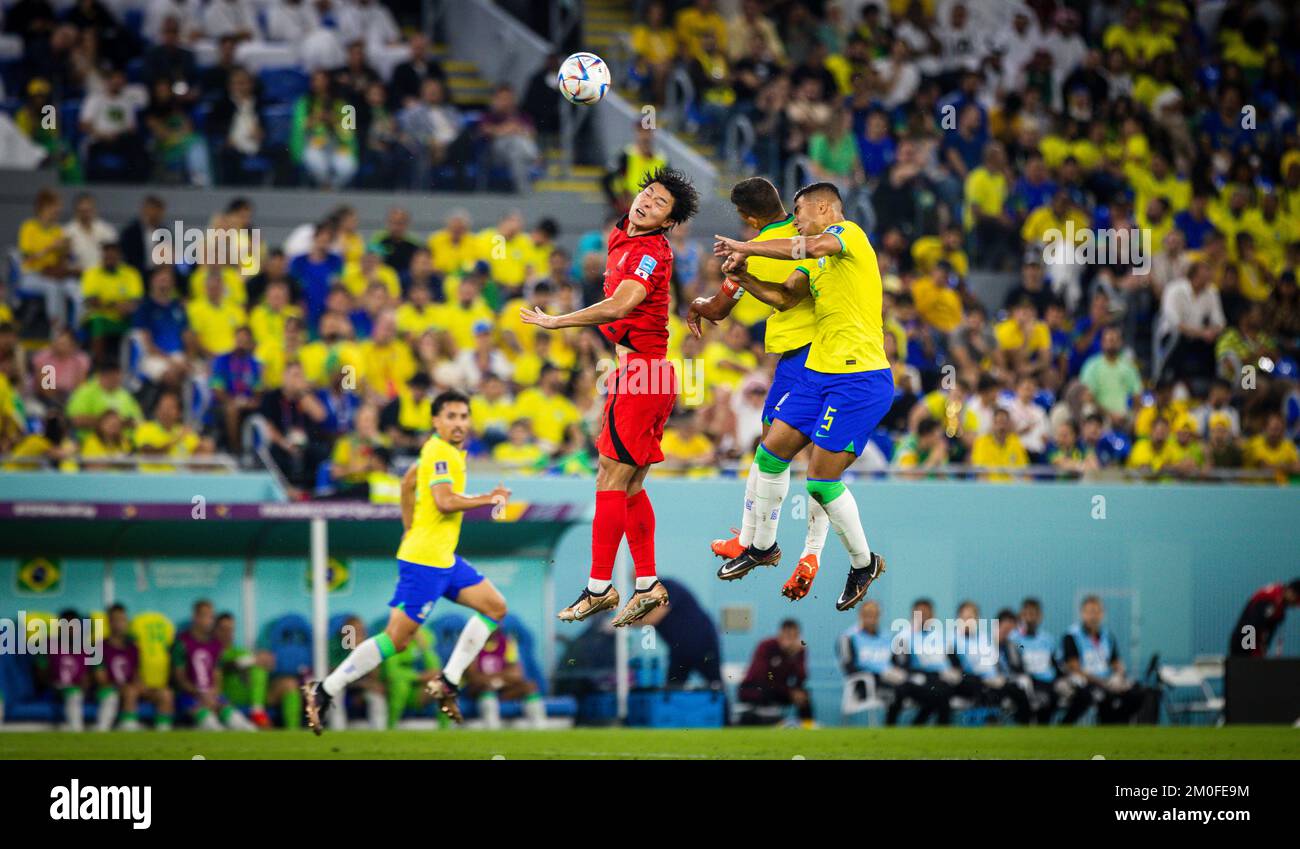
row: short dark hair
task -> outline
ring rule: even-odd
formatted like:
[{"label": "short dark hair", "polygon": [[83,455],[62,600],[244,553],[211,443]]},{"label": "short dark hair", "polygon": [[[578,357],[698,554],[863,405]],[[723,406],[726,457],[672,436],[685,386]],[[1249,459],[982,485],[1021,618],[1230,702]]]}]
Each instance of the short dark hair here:
[{"label": "short dark hair", "polygon": [[1030,607],[1035,609],[1042,610],[1042,605],[1038,598],[1034,597],[1027,597],[1022,600],[1021,605],[1022,609],[1026,607]]},{"label": "short dark hair", "polygon": [[791,628],[799,630],[800,626],[798,621],[792,618],[785,618],[780,624],[780,629],[783,630]]},{"label": "short dark hair", "polygon": [[1091,603],[1101,605],[1101,598],[1097,595],[1093,594],[1089,594],[1082,599],[1080,603],[1081,608]]},{"label": "short dark hair", "polygon": [[215,622],[219,624],[224,621],[234,621],[234,614],[228,611],[224,611],[216,617]]},{"label": "short dark hair", "polygon": [[1018,619],[1017,615],[1009,608],[1002,608],[997,612],[996,617],[999,622],[1007,620],[1011,620],[1014,621]]},{"label": "short dark hair", "polygon": [[124,604],[117,602],[108,607],[107,614],[110,615],[119,612],[126,613],[126,608]]},{"label": "short dark hair", "polygon": [[678,170],[670,168],[659,168],[646,177],[642,184],[642,189],[656,182],[669,192],[673,199],[673,207],[668,219],[673,226],[686,222],[699,211],[699,193],[687,175]]},{"label": "short dark hair", "polygon": [[932,418],[924,418],[917,424],[917,437],[925,437],[939,428],[939,422]]},{"label": "short dark hair", "polygon": [[765,221],[774,219],[783,213],[784,209],[778,190],[767,178],[756,176],[738,182],[733,188],[730,195],[730,201],[742,215]]},{"label": "short dark hair", "polygon": [[838,189],[833,183],[827,182],[815,182],[799,189],[793,198],[796,202],[802,197],[816,193],[827,192],[834,196],[837,201],[842,203],[842,197]]},{"label": "short dark hair", "polygon": [[431,409],[432,415],[436,417],[447,404],[456,403],[462,403],[468,406],[470,402],[469,398],[462,392],[455,390],[447,390],[436,396],[432,402]]}]

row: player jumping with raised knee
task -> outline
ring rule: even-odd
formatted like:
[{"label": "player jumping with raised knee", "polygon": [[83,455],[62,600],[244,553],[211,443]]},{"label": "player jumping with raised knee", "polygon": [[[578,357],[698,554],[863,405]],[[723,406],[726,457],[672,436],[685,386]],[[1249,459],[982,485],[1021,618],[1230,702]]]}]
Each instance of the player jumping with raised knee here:
[{"label": "player jumping with raised knee", "polygon": [[[767,437],[776,404],[791,390],[804,369],[816,326],[812,297],[805,297],[787,306],[778,305],[765,320],[765,351],[779,357],[762,412],[762,437]],[[744,224],[758,233],[753,242],[798,237],[794,216],[787,212],[774,185],[763,177],[752,177],[735,185],[730,198]],[[809,592],[816,575],[829,526],[827,515],[816,500],[809,502],[806,542],[796,568],[781,592],[792,600],[802,599]],[[714,554],[729,561],[739,556],[752,544],[757,522],[754,507],[760,469],[756,459],[748,471],[741,527],[736,537],[715,540],[711,547]],[[688,311],[687,325],[698,337],[700,317],[716,322],[728,317],[746,291],[732,279],[725,279],[718,292],[710,298],[695,298]],[[755,257],[748,261],[747,270],[758,279],[777,287],[798,269],[799,261]],[[771,565],[778,563],[781,551],[777,547],[767,555]],[[728,574],[723,567],[718,576],[727,580],[743,577],[744,573]]]},{"label": "player jumping with raised knee", "polygon": [[698,209],[699,195],[686,176],[671,169],[659,169],[646,179],[630,210],[609,234],[603,301],[568,314],[552,316],[531,308],[520,311],[523,321],[549,330],[595,325],[607,340],[615,344],[619,366],[608,378],[602,429],[596,444],[599,452],[590,580],[577,599],[557,615],[563,621],[577,621],[618,606],[620,598],[611,581],[617,549],[626,533],[637,581],[631,598],[614,620],[615,627],[630,625],[669,601],[667,591],[657,578],[654,550],[655,516],[643,483],[651,465],[665,459],[659,443],[676,401],[676,371],[666,358],[673,255],[666,236],[667,230],[690,219]]},{"label": "player jumping with raised knee", "polygon": [[458,723],[463,719],[457,702],[461,678],[507,612],[505,599],[493,584],[456,553],[464,511],[506,502],[511,491],[501,485],[484,495],[463,495],[466,479],[464,443],[470,428],[469,398],[459,392],[446,391],[432,401],[434,434],[425,442],[418,459],[401,480],[401,508],[404,533],[397,554],[399,577],[390,606],[392,610],[384,632],[359,644],[322,682],[310,681],[303,686],[307,724],[318,736],[324,729],[324,721],[333,701],[344,693],[346,687],[407,647],[440,598],[448,598],[477,612],[464,627],[440,675],[428,687],[443,713]]},{"label": "player jumping with raised knee", "polygon": [[[773,559],[781,507],[789,487],[789,463],[810,441],[813,445],[807,476],[807,491],[824,509],[850,557],[849,577],[835,607],[840,611],[851,609],[864,597],[871,583],[885,571],[884,559],[870,550],[853,495],[840,480],[893,402],[893,376],[883,348],[882,284],[875,253],[862,229],[845,218],[839,191],[830,183],[814,183],[795,195],[795,221],[799,237],[744,243],[718,235],[713,252],[726,258],[723,271],[748,291],[773,306],[790,306],[812,294],[816,326],[806,366],[791,391],[774,406],[774,422],[757,453],[758,478],[755,487],[756,530],[749,548],[725,564],[719,577],[737,576]],[[768,284],[745,270],[748,257],[800,260],[797,270],[779,285]]]}]

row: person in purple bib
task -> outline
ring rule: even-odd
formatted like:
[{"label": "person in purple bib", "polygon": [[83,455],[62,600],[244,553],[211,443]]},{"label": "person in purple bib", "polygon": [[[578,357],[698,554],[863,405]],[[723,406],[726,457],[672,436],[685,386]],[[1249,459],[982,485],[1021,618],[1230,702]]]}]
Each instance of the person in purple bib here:
[{"label": "person in purple bib", "polygon": [[138,647],[129,632],[130,623],[125,607],[121,604],[113,604],[108,611],[109,634],[103,642],[102,661],[94,670],[98,694],[97,730],[104,731],[112,730],[116,721],[118,730],[135,732],[141,730],[138,715],[138,706],[141,700],[152,703],[156,710],[155,729],[159,731],[172,730],[175,698],[169,688],[149,688],[144,685],[140,675],[140,655]]}]

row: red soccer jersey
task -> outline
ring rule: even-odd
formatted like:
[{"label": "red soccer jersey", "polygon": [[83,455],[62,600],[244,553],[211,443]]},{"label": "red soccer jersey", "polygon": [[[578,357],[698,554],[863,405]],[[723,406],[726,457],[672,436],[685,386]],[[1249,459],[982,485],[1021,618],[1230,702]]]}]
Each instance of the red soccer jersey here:
[{"label": "red soccer jersey", "polygon": [[609,298],[623,281],[632,280],[646,287],[647,297],[624,318],[600,326],[599,330],[609,341],[639,353],[659,357],[666,356],[668,336],[668,317],[673,256],[671,247],[662,229],[630,237],[626,231],[628,220],[625,216],[610,233],[604,285],[604,295]]}]

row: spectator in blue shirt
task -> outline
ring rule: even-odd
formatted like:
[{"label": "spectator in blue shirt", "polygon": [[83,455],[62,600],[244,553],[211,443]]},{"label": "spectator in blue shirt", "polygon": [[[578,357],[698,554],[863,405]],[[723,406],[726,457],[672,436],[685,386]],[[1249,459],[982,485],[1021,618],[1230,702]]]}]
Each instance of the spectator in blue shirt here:
[{"label": "spectator in blue shirt", "polygon": [[185,356],[191,334],[187,314],[183,304],[176,294],[175,274],[170,267],[160,266],[150,275],[147,296],[138,304],[132,324],[137,329],[141,348],[136,370],[154,384],[179,387],[187,371]]},{"label": "spectator in blue shirt", "polygon": [[323,221],[317,225],[312,238],[312,248],[308,253],[294,257],[290,263],[289,274],[299,285],[307,305],[307,324],[310,333],[314,336],[318,329],[320,317],[325,311],[326,301],[332,285],[340,279],[343,269],[343,260],[341,256],[333,252],[331,247],[335,234],[335,224]]},{"label": "spectator in blue shirt", "polygon": [[250,328],[244,326],[236,329],[235,346],[229,353],[217,356],[213,361],[210,382],[214,398],[214,411],[223,424],[228,447],[232,453],[240,453],[240,431],[244,418],[260,406],[262,382],[262,365],[254,356],[254,338]]},{"label": "spectator in blue shirt", "polygon": [[1188,250],[1200,250],[1209,236],[1216,229],[1208,217],[1207,210],[1211,197],[1206,191],[1194,191],[1189,208],[1174,216],[1174,225],[1185,235],[1185,245]]}]

